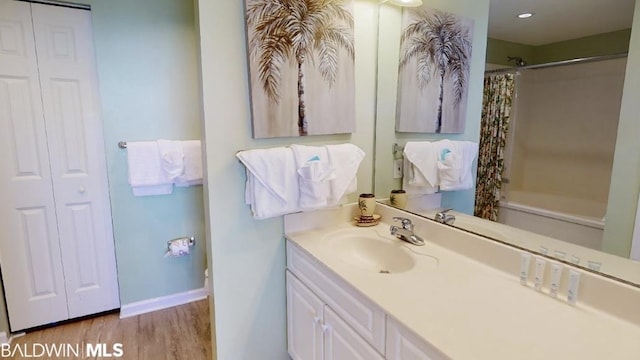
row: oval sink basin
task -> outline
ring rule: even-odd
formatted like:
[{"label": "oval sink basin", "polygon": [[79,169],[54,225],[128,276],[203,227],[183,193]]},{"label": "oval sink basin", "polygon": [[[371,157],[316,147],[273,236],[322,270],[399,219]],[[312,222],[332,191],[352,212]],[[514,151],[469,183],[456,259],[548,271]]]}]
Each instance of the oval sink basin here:
[{"label": "oval sink basin", "polygon": [[415,261],[411,253],[398,241],[383,238],[373,234],[354,231],[352,232],[339,233],[326,237],[336,256],[342,261],[352,266],[365,270],[378,273],[390,274],[406,272],[414,267]]}]

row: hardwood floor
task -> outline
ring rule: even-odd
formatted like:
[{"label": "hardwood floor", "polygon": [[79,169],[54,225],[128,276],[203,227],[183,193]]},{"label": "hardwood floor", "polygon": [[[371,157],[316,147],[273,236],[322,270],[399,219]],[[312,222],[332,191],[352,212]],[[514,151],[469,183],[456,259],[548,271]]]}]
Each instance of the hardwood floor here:
[{"label": "hardwood floor", "polygon": [[[11,348],[15,355],[12,359],[23,359],[35,355],[44,350],[38,344],[61,347],[71,343],[71,350],[67,349],[66,358],[96,359],[115,358],[137,360],[187,360],[212,359],[210,322],[208,299],[120,320],[118,314],[110,314],[57,326],[28,333],[24,336],[12,339]],[[112,356],[96,356],[87,352],[87,344],[95,348],[97,344],[106,344],[105,350]],[[118,348],[117,344],[121,344],[122,356],[116,358]],[[25,348],[29,353],[23,352],[21,356],[16,347]],[[63,351],[58,358],[65,358]],[[47,356],[39,358],[57,358]],[[79,357],[74,355],[79,352]]]}]

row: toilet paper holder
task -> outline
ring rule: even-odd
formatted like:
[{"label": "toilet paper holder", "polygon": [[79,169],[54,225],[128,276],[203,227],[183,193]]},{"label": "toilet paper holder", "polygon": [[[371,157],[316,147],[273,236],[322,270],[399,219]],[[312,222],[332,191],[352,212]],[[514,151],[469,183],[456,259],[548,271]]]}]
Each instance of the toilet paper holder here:
[{"label": "toilet paper holder", "polygon": [[196,241],[195,237],[191,236],[192,237],[185,236],[183,237],[181,237],[173,239],[167,241],[167,248],[169,249],[172,243],[176,242],[180,242],[184,240],[187,240],[189,247],[191,247],[195,245],[195,241]]},{"label": "toilet paper holder", "polygon": [[165,257],[179,257],[183,256],[190,255],[190,248],[195,245],[195,237],[191,236],[192,237],[183,237],[172,239],[167,242],[167,249],[165,253]]}]

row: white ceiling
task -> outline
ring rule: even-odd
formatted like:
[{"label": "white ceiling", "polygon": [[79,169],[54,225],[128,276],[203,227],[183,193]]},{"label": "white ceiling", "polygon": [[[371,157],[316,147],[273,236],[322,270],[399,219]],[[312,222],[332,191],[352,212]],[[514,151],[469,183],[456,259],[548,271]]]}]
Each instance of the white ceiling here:
[{"label": "white ceiling", "polygon": [[[540,45],[602,33],[631,28],[634,10],[635,0],[490,0],[490,9],[488,35],[492,38],[530,45]],[[516,15],[525,12],[531,12],[536,15],[527,19],[518,19]]]}]

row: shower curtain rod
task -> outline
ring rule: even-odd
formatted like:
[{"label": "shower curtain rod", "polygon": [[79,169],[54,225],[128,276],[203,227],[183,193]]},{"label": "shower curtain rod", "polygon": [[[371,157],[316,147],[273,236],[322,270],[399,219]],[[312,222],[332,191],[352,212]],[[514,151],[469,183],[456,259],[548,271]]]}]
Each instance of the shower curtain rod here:
[{"label": "shower curtain rod", "polygon": [[91,10],[91,6],[86,4],[82,4],[74,3],[66,1],[54,0],[17,0],[19,1],[32,3],[36,3],[48,5],[58,6],[85,10]]},{"label": "shower curtain rod", "polygon": [[547,63],[531,65],[519,67],[514,67],[491,70],[486,70],[484,75],[503,73],[516,72],[520,70],[532,69],[536,69],[561,66],[582,63],[615,59],[625,57],[629,54],[626,52],[614,54],[580,58]]}]

